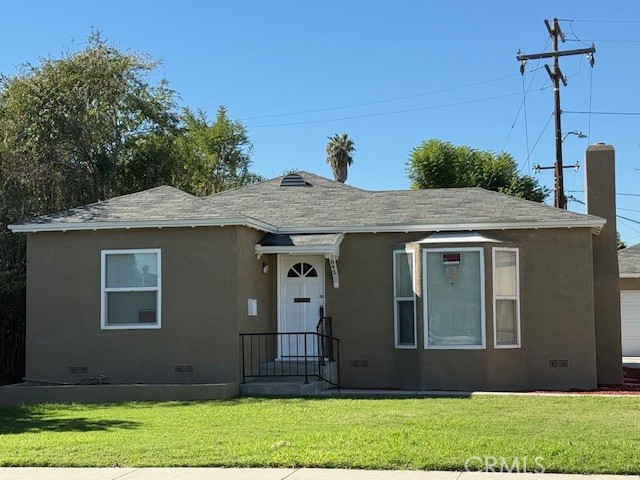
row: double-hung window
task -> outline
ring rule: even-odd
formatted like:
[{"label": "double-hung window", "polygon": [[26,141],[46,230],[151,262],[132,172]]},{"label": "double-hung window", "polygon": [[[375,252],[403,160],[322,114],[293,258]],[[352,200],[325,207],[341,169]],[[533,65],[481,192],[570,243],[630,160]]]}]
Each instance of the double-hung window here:
[{"label": "double-hung window", "polygon": [[160,249],[138,249],[134,250],[103,250],[101,261],[101,329],[139,329],[160,328],[161,322],[161,254]]},{"label": "double-hung window", "polygon": [[493,273],[494,295],[493,301],[494,321],[494,343],[496,348],[520,348],[520,316],[519,293],[519,257],[517,248],[493,248]]},{"label": "double-hung window", "polygon": [[414,281],[414,252],[401,250],[393,252],[394,286],[394,322],[395,344],[396,348],[416,348],[416,307]]},{"label": "double-hung window", "polygon": [[424,315],[425,324],[424,341],[425,348],[434,349],[485,349],[484,261],[482,248],[446,248],[423,249],[423,263]]}]

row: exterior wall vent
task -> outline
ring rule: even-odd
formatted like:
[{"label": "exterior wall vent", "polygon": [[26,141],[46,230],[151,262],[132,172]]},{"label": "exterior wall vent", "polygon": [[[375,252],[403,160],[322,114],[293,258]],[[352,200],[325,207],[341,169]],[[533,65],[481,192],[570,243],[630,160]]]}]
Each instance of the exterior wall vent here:
[{"label": "exterior wall vent", "polygon": [[369,363],[368,360],[352,360],[351,363],[351,367],[356,368],[367,368],[369,367]]},{"label": "exterior wall vent", "polygon": [[281,181],[280,186],[283,187],[305,187],[312,185],[308,183],[298,174],[293,173],[285,176]]},{"label": "exterior wall vent", "polygon": [[193,365],[175,365],[175,373],[193,373],[194,369]]},{"label": "exterior wall vent", "polygon": [[549,360],[549,368],[567,368],[569,367],[569,363],[568,359],[552,359],[554,360]]}]

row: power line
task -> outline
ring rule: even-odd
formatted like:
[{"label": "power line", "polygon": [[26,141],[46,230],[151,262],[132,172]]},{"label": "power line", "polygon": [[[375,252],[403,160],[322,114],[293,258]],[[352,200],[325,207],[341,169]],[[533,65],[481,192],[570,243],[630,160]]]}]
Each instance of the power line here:
[{"label": "power line", "polygon": [[390,115],[443,108],[487,101],[505,98],[514,96],[521,95],[521,91],[507,94],[465,101],[417,108],[393,111],[376,113],[355,115],[321,120],[314,120],[298,122],[293,122],[270,124],[252,125],[248,125],[247,128],[258,128],[267,127],[290,126],[323,123],[344,120]]},{"label": "power line", "polygon": [[623,23],[630,24],[640,24],[640,21],[624,20],[599,20],[595,19],[591,20],[585,19],[559,19],[557,20],[565,22],[588,23],[618,23],[625,24]]},{"label": "power line", "polygon": [[628,221],[638,224],[640,224],[640,221],[629,218],[624,216],[618,215],[616,215],[617,217],[625,220]]},{"label": "power line", "polygon": [[[616,192],[615,195],[626,196],[635,196],[640,197],[640,194],[630,193],[620,193]],[[567,192],[576,193],[584,193],[584,190],[570,190]]]},{"label": "power line", "polygon": [[640,116],[640,112],[607,112],[597,111],[599,112],[591,111],[573,111],[563,110],[562,114],[563,113],[576,114],[603,115],[610,115],[633,116]]},{"label": "power line", "polygon": [[[532,85],[538,71],[544,67],[539,67],[542,60],[543,59],[539,59],[536,65],[536,67],[529,70],[528,73],[533,73],[532,77],[526,90],[523,95],[523,98],[521,102],[517,111],[506,139],[503,146],[503,150],[505,149],[508,142],[521,112],[525,104],[526,98]],[[542,51],[545,52],[550,44],[551,40],[552,39],[548,38],[544,47]],[[522,75],[524,81],[524,76]]]},{"label": "power line", "polygon": [[567,39],[567,41],[575,41],[583,43],[587,42],[598,43],[640,43],[640,40],[636,40],[616,39],[605,40],[601,39],[585,39],[584,41],[580,39]]},{"label": "power line", "polygon": [[517,76],[517,74],[511,74],[495,78],[467,84],[447,88],[438,90],[397,97],[345,105],[298,111],[265,115],[246,117],[240,119],[240,121],[252,120],[277,117],[298,115],[310,113],[316,113],[320,112],[358,107],[403,100],[436,94],[495,82],[510,78]]}]

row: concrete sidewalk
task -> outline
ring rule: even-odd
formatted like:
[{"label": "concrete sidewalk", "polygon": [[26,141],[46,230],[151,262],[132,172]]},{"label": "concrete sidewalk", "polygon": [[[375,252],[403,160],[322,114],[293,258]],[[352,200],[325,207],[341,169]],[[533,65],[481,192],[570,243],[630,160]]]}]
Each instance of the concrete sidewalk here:
[{"label": "concrete sidewalk", "polygon": [[[0,480],[148,480],[323,480],[327,479],[336,480],[516,480],[531,479],[533,474],[525,473],[461,472],[435,471],[415,471],[397,470],[393,471],[295,468],[124,468],[0,468]],[[619,475],[583,475],[535,474],[535,480],[640,480],[640,475],[625,476]]]}]

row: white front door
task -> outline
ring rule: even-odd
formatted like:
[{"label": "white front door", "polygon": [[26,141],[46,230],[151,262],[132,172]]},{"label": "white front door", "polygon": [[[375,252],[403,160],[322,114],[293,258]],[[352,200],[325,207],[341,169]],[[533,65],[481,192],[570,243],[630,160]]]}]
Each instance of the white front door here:
[{"label": "white front door", "polygon": [[622,345],[622,352],[623,356],[640,356],[640,291],[628,291],[622,290],[621,295]]},{"label": "white front door", "polygon": [[316,327],[320,317],[320,307],[324,307],[324,274],[325,258],[320,256],[279,255],[279,276],[280,280],[279,303],[279,333],[285,334],[280,336],[280,358],[302,357],[317,354],[317,338],[313,335],[307,335],[305,344],[305,336],[300,333],[316,332]]}]

